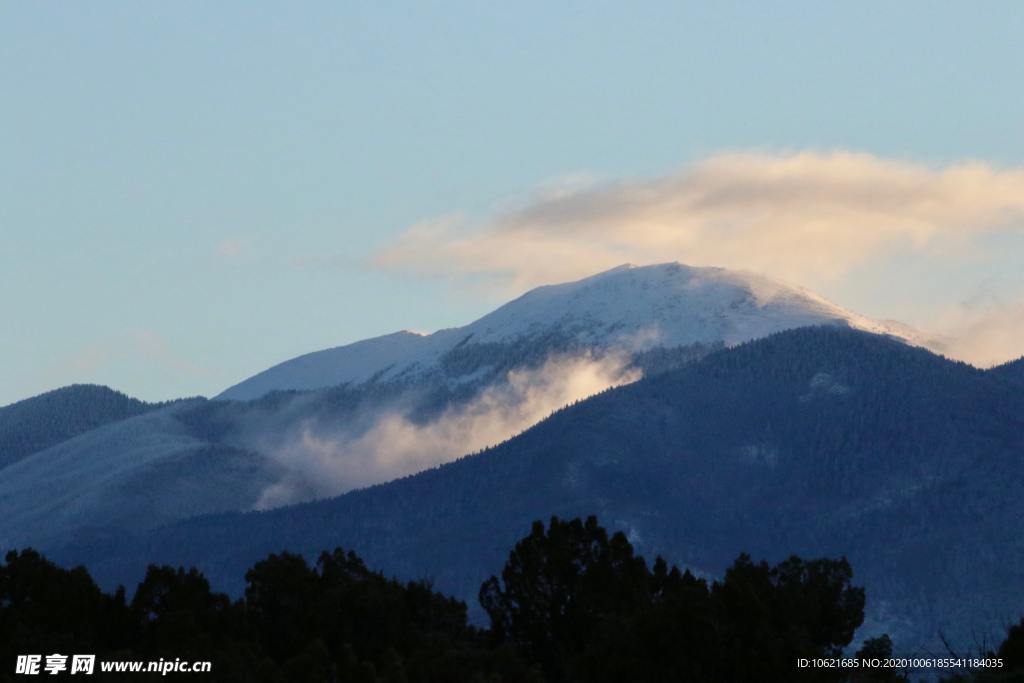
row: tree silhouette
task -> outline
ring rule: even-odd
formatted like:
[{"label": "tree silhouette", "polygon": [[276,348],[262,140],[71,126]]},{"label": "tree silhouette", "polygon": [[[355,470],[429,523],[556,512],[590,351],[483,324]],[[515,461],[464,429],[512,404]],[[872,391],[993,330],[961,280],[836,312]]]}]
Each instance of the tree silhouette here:
[{"label": "tree silhouette", "polygon": [[[303,556],[286,552],[270,555],[247,571],[245,597],[233,603],[196,570],[151,565],[129,604],[122,588],[109,595],[99,589],[84,568],[63,569],[31,550],[9,553],[0,569],[0,681],[10,680],[15,655],[34,652],[95,653],[102,660],[209,660],[215,663],[211,680],[272,682],[313,681],[436,683],[565,683],[841,680],[842,670],[797,669],[796,659],[839,656],[863,618],[864,592],[851,585],[853,571],[845,560],[803,560],[794,556],[774,567],[741,554],[721,579],[710,583],[659,558],[649,566],[622,533],[610,534],[591,518],[536,524],[511,552],[500,579],[493,576],[481,586],[480,601],[492,621],[489,633],[468,625],[466,605],[434,591],[428,581],[400,582],[368,569],[358,555],[338,549],[323,553],[312,566]],[[1024,622],[1013,627],[999,652],[1008,670],[981,680],[1011,681],[1020,668]],[[884,637],[866,641],[857,656],[887,657],[892,652],[891,640]],[[873,671],[848,676],[850,681],[897,681],[893,672]]]},{"label": "tree silhouette", "polygon": [[499,579],[493,576],[481,586],[480,601],[490,618],[493,637],[516,645],[528,660],[538,662],[549,681],[682,680],[705,681],[761,681],[772,675],[811,680],[839,679],[829,672],[795,670],[797,658],[839,656],[863,620],[864,592],[851,585],[852,571],[847,560],[802,560],[794,556],[772,568],[741,554],[720,582],[708,583],[669,565],[659,557],[650,570],[621,532],[609,537],[592,516],[585,521],[552,519],[547,531],[539,521],[512,552]]},{"label": "tree silhouette", "polygon": [[620,532],[610,538],[593,516],[584,521],[577,519],[564,523],[553,517],[546,532],[541,522],[535,522],[529,535],[515,546],[503,571],[501,585],[494,576],[481,586],[480,602],[491,618],[492,631],[498,639],[507,639],[523,649],[528,658],[539,663],[551,681],[567,680],[567,662],[579,657],[593,640],[599,627],[605,631],[615,628],[612,622],[625,623],[647,599],[649,573],[643,559],[634,556],[632,547]]}]

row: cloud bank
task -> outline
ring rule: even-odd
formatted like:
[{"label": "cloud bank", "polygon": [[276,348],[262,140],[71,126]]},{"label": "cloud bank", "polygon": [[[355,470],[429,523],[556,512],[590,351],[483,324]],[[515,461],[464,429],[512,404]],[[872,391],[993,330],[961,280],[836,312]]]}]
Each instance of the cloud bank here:
[{"label": "cloud bank", "polygon": [[591,355],[553,358],[538,368],[514,370],[508,373],[504,382],[489,387],[467,403],[450,408],[437,418],[421,424],[410,418],[410,410],[395,409],[375,419],[368,429],[318,429],[308,422],[301,425],[296,436],[284,444],[265,451],[288,472],[286,476],[265,491],[255,507],[265,509],[313,498],[337,495],[349,490],[391,480],[421,471],[506,440],[535,424],[555,410],[609,388],[639,379],[641,372],[629,366],[625,357],[611,354],[598,358]]},{"label": "cloud bank", "polygon": [[629,261],[645,263],[679,260],[692,264],[747,268],[800,280],[840,274],[880,252],[908,247],[915,250],[952,248],[974,233],[1003,229],[1021,229],[1024,224],[1024,169],[999,170],[977,161],[936,168],[848,152],[820,153],[807,152],[788,155],[732,154],[716,156],[672,175],[646,180],[609,183],[540,194],[524,205],[471,225],[456,216],[416,225],[375,256],[377,266],[436,274],[456,272],[503,276],[519,289],[586,275]]},{"label": "cloud bank", "polygon": [[834,283],[855,268],[910,254],[953,258],[982,253],[978,238],[1003,230],[1024,234],[1024,168],[1000,169],[977,161],[934,167],[851,152],[779,154],[726,154],[715,156],[669,175],[641,180],[583,184],[578,182],[542,190],[528,200],[477,221],[454,215],[413,226],[372,258],[376,267],[436,276],[486,278],[507,289],[520,291],[533,286],[578,278],[627,262],[643,264],[677,260],[690,264],[744,268],[814,288]]},{"label": "cloud bank", "polygon": [[949,356],[968,360],[979,367],[990,367],[1024,355],[1024,302],[1009,303],[995,299],[980,305],[962,304],[948,309],[938,319],[937,328],[944,332],[944,344],[940,350]]}]

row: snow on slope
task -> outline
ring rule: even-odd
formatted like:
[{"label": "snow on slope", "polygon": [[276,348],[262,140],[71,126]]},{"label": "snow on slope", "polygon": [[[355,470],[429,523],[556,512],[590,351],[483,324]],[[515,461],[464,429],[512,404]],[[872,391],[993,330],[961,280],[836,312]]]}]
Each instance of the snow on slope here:
[{"label": "snow on slope", "polygon": [[266,458],[226,446],[206,443],[192,436],[176,416],[196,402],[182,402],[175,405],[97,428],[31,455],[3,469],[0,478],[0,550],[27,544],[41,546],[53,539],[66,539],[68,534],[107,527],[123,530],[138,530],[183,517],[210,512],[251,508],[264,488],[279,477],[278,469]]},{"label": "snow on slope", "polygon": [[466,344],[509,343],[556,334],[596,349],[622,348],[629,351],[717,342],[733,345],[785,329],[822,324],[838,324],[918,342],[914,333],[898,323],[878,322],[850,312],[806,290],[785,285],[752,273],[670,263],[640,267],[626,265],[574,282],[538,287],[465,327],[441,330],[426,336],[404,331],[304,355],[276,365],[224,391],[218,399],[251,400],[274,390],[308,390],[343,384],[408,378],[436,369],[444,354]]}]

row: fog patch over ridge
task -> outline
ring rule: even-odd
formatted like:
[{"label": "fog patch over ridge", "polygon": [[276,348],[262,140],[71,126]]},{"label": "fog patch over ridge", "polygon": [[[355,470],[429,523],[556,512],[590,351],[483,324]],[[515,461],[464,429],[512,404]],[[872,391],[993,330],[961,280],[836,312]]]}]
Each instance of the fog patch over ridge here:
[{"label": "fog patch over ridge", "polygon": [[643,372],[631,366],[627,353],[612,352],[599,356],[592,354],[553,356],[536,368],[520,368],[509,371],[501,382],[487,387],[467,402],[446,408],[440,415],[423,421],[415,420],[413,403],[397,403],[376,416],[331,428],[310,420],[302,421],[283,442],[262,450],[285,469],[286,475],[264,490],[254,508],[268,509],[312,499],[332,496],[419,472],[505,441],[549,416],[554,411],[609,388],[638,380]]}]

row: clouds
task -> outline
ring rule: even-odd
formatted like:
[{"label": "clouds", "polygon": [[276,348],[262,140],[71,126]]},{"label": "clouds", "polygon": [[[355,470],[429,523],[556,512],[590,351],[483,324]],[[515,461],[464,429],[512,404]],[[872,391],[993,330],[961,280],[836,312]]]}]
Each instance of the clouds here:
[{"label": "clouds", "polygon": [[989,231],[1024,229],[1024,169],[999,169],[975,161],[935,167],[847,152],[806,152],[789,154],[726,154],[715,156],[670,175],[655,178],[549,188],[516,207],[474,222],[456,214],[413,226],[372,259],[378,267],[434,275],[486,276],[518,290],[541,284],[580,277],[625,262],[645,263],[679,260],[689,264],[747,268],[813,286],[838,278],[853,268],[899,251],[953,254],[972,248],[972,238]]},{"label": "clouds", "polygon": [[988,367],[1024,356],[1024,301],[1009,302],[996,298],[980,303],[966,303],[947,309],[938,317],[937,328],[944,333],[945,339],[941,351],[953,357],[967,360],[980,367]]},{"label": "clouds", "polygon": [[[949,304],[978,283],[949,273],[968,261],[977,273],[999,260],[1004,271],[1016,245],[1024,245],[1024,168],[1003,168],[972,161],[933,166],[845,151],[784,153],[723,153],[660,177],[603,182],[582,178],[541,188],[531,198],[477,220],[455,213],[414,225],[371,259],[377,268],[473,282],[475,292],[483,279],[505,296],[542,284],[577,279],[626,262],[644,264],[676,260],[692,265],[748,269],[820,291],[843,293],[840,304],[853,305],[869,316],[898,317],[948,341],[944,351],[982,366],[1021,355],[1020,304],[1006,303],[982,311],[957,309]],[[935,282],[925,300],[914,300],[878,283],[908,282],[904,268],[911,260]],[[851,293],[881,290],[887,299],[864,297],[848,302]],[[1024,281],[1014,280],[1007,291],[1024,291]]]},{"label": "clouds", "polygon": [[554,357],[538,368],[524,368],[510,371],[503,382],[490,386],[466,404],[457,405],[425,423],[412,420],[406,410],[396,408],[375,417],[367,430],[351,428],[358,420],[332,430],[317,429],[309,422],[302,424],[294,435],[282,444],[263,449],[288,473],[264,492],[256,506],[260,509],[271,508],[309,498],[336,495],[351,489],[387,481],[421,471],[506,440],[535,424],[557,409],[611,387],[637,380],[641,373],[628,365],[626,357],[610,354],[599,358],[590,355]]}]

